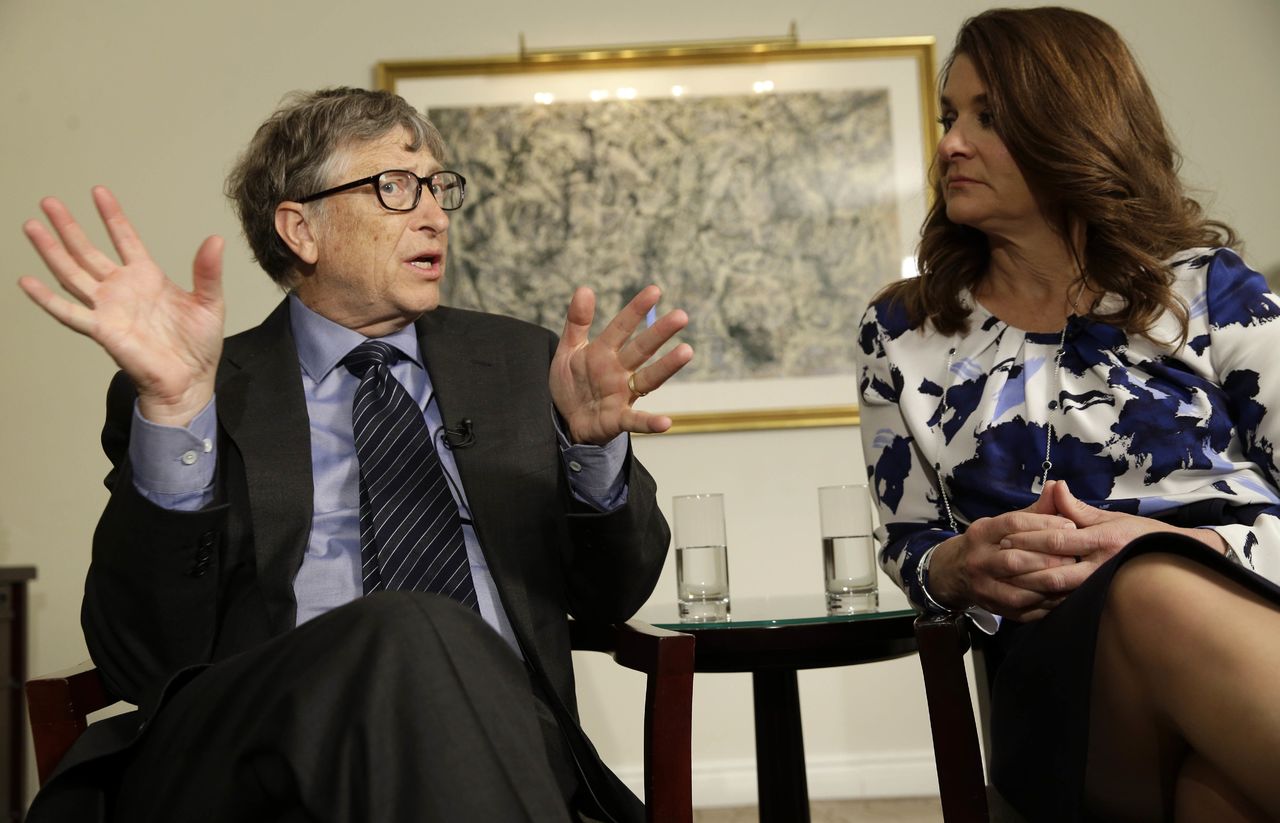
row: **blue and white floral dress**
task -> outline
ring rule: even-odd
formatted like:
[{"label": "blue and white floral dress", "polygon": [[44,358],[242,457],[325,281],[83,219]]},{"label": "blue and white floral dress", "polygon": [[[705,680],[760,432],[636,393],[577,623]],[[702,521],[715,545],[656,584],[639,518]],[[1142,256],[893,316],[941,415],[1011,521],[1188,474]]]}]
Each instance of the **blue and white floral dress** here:
[{"label": "blue and white floral dress", "polygon": [[1050,479],[1066,479],[1075,497],[1104,509],[1157,517],[1198,502],[1224,501],[1229,523],[1204,522],[1221,533],[1242,565],[1280,582],[1280,476],[1275,451],[1280,435],[1280,395],[1280,300],[1268,290],[1265,280],[1228,249],[1193,249],[1172,258],[1176,289],[1191,310],[1186,344],[1178,347],[1179,325],[1169,316],[1152,331],[1160,345],[1099,322],[1073,317],[1068,321],[1060,370],[1054,364],[1062,333],[1031,333],[1007,325],[964,294],[971,311],[969,333],[950,337],[910,328],[903,313],[882,302],[869,307],[862,321],[859,357],[862,435],[869,477],[879,500],[881,564],[919,609],[934,610],[920,585],[916,568],[926,550],[952,536],[939,483],[939,468],[958,526],[1030,505],[1039,496],[1047,434],[1052,434]]},{"label": "blue and white floral dress", "polygon": [[[1101,567],[1043,619],[1021,624],[1006,622],[986,648],[1001,660],[992,685],[991,779],[1006,801],[1032,821],[1074,821],[1083,817],[1094,648],[1103,605],[1113,576],[1125,561],[1146,551],[1173,552],[1202,563],[1280,607],[1280,473],[1274,448],[1280,441],[1280,299],[1229,249],[1192,249],[1171,259],[1177,290],[1190,308],[1190,324],[1185,344],[1179,345],[1179,325],[1168,317],[1153,330],[1158,344],[1088,319],[1071,318],[1064,333],[1027,333],[1003,323],[965,294],[971,309],[969,333],[952,336],[911,329],[901,311],[883,301],[867,309],[860,331],[861,428],[869,476],[879,501],[881,564],[922,611],[938,611],[923,589],[917,570],[926,551],[954,534],[946,510],[948,500],[959,530],[976,519],[1026,507],[1039,496],[1047,438],[1051,439],[1051,479],[1067,479],[1075,496],[1097,507],[1163,519],[1182,527],[1205,526],[1218,531],[1230,546],[1233,563],[1190,538],[1162,533],[1139,538]],[[989,613],[971,609],[975,621],[990,632],[996,621]],[[1062,343],[1061,369],[1053,362]]]}]

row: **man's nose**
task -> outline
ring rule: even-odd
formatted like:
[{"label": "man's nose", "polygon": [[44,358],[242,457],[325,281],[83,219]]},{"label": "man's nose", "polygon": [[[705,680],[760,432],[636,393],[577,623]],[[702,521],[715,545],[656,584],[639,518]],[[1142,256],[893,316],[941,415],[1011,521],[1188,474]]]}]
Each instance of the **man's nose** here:
[{"label": "man's nose", "polygon": [[429,189],[424,186],[418,203],[413,212],[413,218],[416,226],[430,229],[438,233],[442,233],[448,229],[450,219],[448,214],[440,205]]}]

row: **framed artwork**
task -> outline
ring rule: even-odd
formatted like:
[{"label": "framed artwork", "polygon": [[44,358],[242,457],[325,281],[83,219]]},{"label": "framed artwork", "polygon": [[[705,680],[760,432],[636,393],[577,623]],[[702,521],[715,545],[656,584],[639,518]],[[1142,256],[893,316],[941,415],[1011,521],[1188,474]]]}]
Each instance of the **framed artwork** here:
[{"label": "framed artwork", "polygon": [[675,432],[857,424],[855,360],[860,315],[875,292],[893,279],[914,273],[914,251],[928,199],[927,169],[937,131],[933,37],[799,43],[793,28],[789,37],[771,40],[525,51],[503,57],[379,63],[377,85],[396,92],[429,116],[450,146],[446,165],[467,177],[468,203],[453,216],[443,303],[517,316],[560,332],[569,298],[579,284],[597,291],[597,330],[641,287],[656,282],[665,292],[660,308],[683,307],[692,320],[680,339],[694,346],[695,360],[641,406],[673,416]]}]

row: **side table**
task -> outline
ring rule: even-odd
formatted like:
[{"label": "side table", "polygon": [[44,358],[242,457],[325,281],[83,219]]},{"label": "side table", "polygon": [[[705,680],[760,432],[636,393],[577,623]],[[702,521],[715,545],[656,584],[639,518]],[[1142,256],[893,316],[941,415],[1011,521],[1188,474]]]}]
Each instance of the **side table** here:
[{"label": "side table", "polygon": [[809,823],[810,815],[797,678],[797,670],[858,664],[906,656],[917,650],[913,626],[916,613],[910,609],[847,615],[827,615],[824,596],[733,598],[730,619],[713,622],[678,622],[675,604],[667,608],[645,607],[638,616],[656,626],[695,635],[695,672],[751,672],[753,681],[759,819],[764,823]]}]

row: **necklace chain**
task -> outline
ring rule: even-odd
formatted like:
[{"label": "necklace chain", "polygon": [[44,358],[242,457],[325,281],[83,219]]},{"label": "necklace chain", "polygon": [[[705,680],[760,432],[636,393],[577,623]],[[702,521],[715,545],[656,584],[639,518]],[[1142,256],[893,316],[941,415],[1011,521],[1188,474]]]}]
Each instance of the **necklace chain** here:
[{"label": "necklace chain", "polygon": [[[1054,359],[1054,384],[1060,396],[1062,387],[1061,372],[1067,334],[1071,319],[1076,316],[1080,298],[1088,282],[1082,277],[1074,299],[1071,304],[1071,312],[1064,322]],[[1052,445],[1055,432],[1055,428],[1052,417],[1060,405],[1060,400],[1050,400],[1046,417],[1044,458],[1041,468],[1041,487],[1047,484],[1052,466]],[[938,423],[939,432],[941,433],[947,414],[951,410],[947,398],[948,387],[947,382],[952,370],[956,349],[953,345],[948,352],[944,372]],[[942,471],[941,460],[935,461],[934,468],[950,529],[954,533],[959,533],[946,487],[946,478]],[[939,445],[939,456],[941,453],[944,443]]]}]

